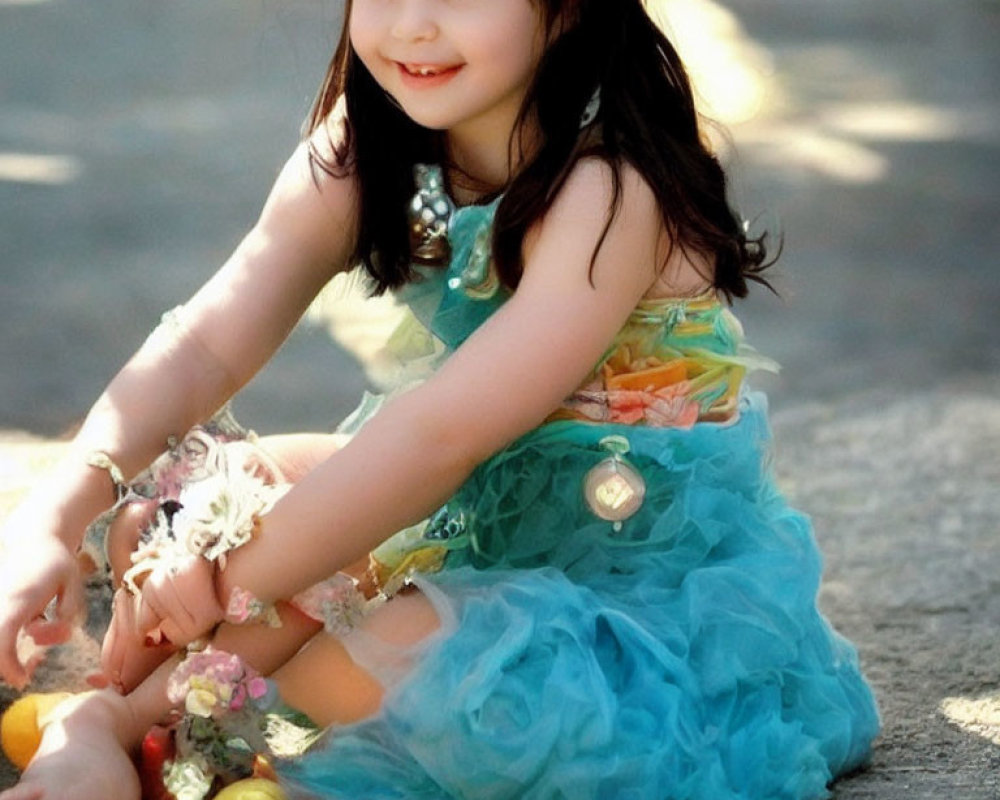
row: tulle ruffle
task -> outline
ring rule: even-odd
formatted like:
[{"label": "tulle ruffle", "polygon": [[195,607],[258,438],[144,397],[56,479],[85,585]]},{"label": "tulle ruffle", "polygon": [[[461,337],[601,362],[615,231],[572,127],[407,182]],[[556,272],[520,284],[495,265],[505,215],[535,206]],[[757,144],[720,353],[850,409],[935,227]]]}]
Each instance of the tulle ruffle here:
[{"label": "tulle ruffle", "polygon": [[[832,777],[864,762],[878,726],[877,711],[852,647],[831,630],[814,606],[821,565],[807,519],[785,506],[768,471],[769,440],[762,397],[744,400],[741,421],[731,426],[700,424],[685,432],[556,422],[529,433],[480,467],[448,506],[448,514],[463,522],[467,546],[452,552],[442,573],[424,578],[428,596],[448,623],[413,662],[412,672],[391,685],[379,716],[360,724],[333,729],[318,747],[284,770],[291,784],[317,796],[352,798],[649,798],[653,799],[820,798]],[[629,439],[629,459],[648,487],[641,509],[618,529],[591,513],[582,499],[581,476],[605,455],[598,442],[612,432]]]}]

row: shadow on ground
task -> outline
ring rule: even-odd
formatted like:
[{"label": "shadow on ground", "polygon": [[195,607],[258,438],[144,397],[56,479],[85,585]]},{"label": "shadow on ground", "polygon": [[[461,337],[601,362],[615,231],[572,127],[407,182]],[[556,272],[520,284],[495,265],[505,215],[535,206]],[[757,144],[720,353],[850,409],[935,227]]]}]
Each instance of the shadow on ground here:
[{"label": "shadow on ground", "polygon": [[[838,784],[838,800],[997,800],[1000,796],[1000,592],[1000,506],[995,487],[1000,483],[1000,282],[996,275],[1000,195],[1000,4],[992,0],[837,0],[731,0],[722,7],[705,0],[664,0],[678,15],[711,23],[715,37],[699,44],[701,70],[732,76],[726,65],[741,64],[739,102],[730,106],[737,199],[747,215],[786,234],[785,254],[775,270],[781,301],[759,292],[740,308],[753,342],[785,365],[783,375],[764,384],[775,398],[778,472],[794,503],[813,515],[828,565],[821,603],[835,625],[856,643],[880,698],[885,724],[871,769]],[[160,4],[102,0],[84,4],[0,1],[0,238],[5,246],[5,291],[0,294],[0,374],[8,376],[0,406],[0,426],[51,435],[69,427],[162,311],[180,301],[212,271],[251,222],[283,155],[291,149],[336,27],[336,8],[318,0]],[[366,381],[348,358],[315,327],[298,332],[275,367],[250,389],[240,414],[261,430],[327,427],[352,405]],[[9,503],[54,451],[5,438],[0,446],[1,503]],[[38,676],[45,686],[77,685],[96,647],[82,636],[52,658]],[[12,782],[13,773],[0,770],[0,787]]]},{"label": "shadow on ground", "polygon": [[[996,575],[1000,575],[999,496],[993,489],[1000,481],[1000,380],[957,382],[903,399],[879,392],[856,396],[835,404],[806,404],[775,414],[779,482],[795,504],[812,514],[827,563],[820,604],[834,625],[857,645],[880,702],[885,725],[871,769],[838,783],[837,799],[920,800],[995,800],[1000,794],[1000,692],[995,665],[1000,662],[1000,599]],[[77,687],[96,657],[96,643],[81,633],[71,646],[55,652],[38,674],[38,688]],[[0,446],[0,470],[12,488],[2,500],[9,504],[54,451],[9,442]],[[0,772],[0,787],[14,780],[10,769]],[[0,702],[7,703],[14,693],[0,690]]]}]

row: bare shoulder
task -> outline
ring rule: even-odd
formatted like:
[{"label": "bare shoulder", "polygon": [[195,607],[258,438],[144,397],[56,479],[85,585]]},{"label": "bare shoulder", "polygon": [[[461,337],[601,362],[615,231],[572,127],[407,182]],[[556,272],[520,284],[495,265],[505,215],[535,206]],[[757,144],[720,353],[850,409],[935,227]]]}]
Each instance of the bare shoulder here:
[{"label": "bare shoulder", "polygon": [[[631,163],[623,162],[615,168],[605,159],[594,156],[589,156],[579,160],[573,167],[551,208],[558,214],[568,213],[576,216],[582,213],[586,219],[601,218],[608,221],[612,203],[617,202],[617,210],[625,211],[624,217],[633,218],[635,222],[654,227],[660,216],[655,194],[643,175]],[[618,221],[611,217],[613,223]]]},{"label": "bare shoulder", "polygon": [[[654,195],[633,169],[621,170],[617,205],[615,201],[615,172],[606,162],[588,158],[577,164],[544,216],[533,225],[524,252],[524,272],[515,293],[451,357],[421,391],[428,408],[435,409],[447,437],[458,433],[477,461],[545,419],[586,378],[628,318],[654,278],[658,219]],[[517,392],[498,392],[496,387],[517,386]],[[492,420],[489,426],[481,425],[484,418]]]},{"label": "bare shoulder", "polygon": [[628,284],[630,293],[638,287],[640,294],[653,283],[656,277],[660,243],[664,234],[662,218],[654,193],[640,172],[628,163],[621,164],[616,171],[605,159],[589,156],[577,162],[546,214],[526,234],[523,250],[526,274],[538,264],[557,259],[564,265],[560,271],[562,279],[584,280],[597,286],[604,282]]},{"label": "bare shoulder", "polygon": [[591,247],[590,253],[601,243],[594,264],[594,277],[599,279],[602,268],[619,279],[630,272],[643,285],[645,297],[686,296],[698,294],[713,285],[714,261],[711,255],[676,245],[664,221],[664,212],[652,187],[642,173],[629,162],[621,163],[616,171],[604,158],[586,157],[576,164],[546,217],[531,230],[525,240],[525,264],[529,263],[529,253],[547,226],[558,225],[564,229],[560,236],[565,238],[572,227],[576,227],[575,240]]}]

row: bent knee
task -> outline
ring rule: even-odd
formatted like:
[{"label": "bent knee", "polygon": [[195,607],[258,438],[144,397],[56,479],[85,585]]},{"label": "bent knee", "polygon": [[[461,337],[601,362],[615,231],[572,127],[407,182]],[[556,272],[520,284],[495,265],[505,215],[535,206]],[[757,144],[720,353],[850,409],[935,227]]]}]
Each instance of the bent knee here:
[{"label": "bent knee", "polygon": [[418,590],[410,590],[398,594],[369,616],[362,625],[362,630],[391,645],[406,647],[414,645],[436,632],[442,626],[437,612],[424,593]]},{"label": "bent knee", "polygon": [[414,590],[399,594],[368,616],[357,631],[362,634],[361,642],[349,633],[345,641],[324,633],[316,636],[273,676],[286,703],[304,712],[320,725],[346,724],[370,717],[379,711],[387,687],[406,676],[412,667],[413,647],[441,628],[441,621],[434,607],[422,592]]},{"label": "bent knee", "polygon": [[334,724],[349,724],[372,716],[380,710],[385,690],[381,683],[368,671],[354,661],[339,639],[321,632],[314,637],[291,659],[273,674],[283,700],[294,708],[305,713],[316,723],[324,727]]}]

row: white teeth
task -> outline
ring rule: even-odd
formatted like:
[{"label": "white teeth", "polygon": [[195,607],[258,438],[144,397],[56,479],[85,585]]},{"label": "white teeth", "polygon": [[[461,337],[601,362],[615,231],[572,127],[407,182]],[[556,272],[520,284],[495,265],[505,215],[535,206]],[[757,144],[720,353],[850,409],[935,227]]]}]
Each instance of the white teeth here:
[{"label": "white teeth", "polygon": [[433,67],[422,66],[418,67],[409,67],[407,68],[410,73],[423,77],[439,74],[442,70]]}]

